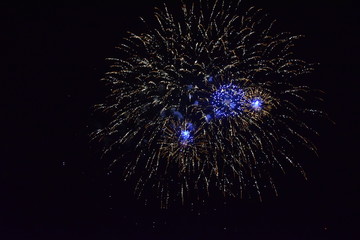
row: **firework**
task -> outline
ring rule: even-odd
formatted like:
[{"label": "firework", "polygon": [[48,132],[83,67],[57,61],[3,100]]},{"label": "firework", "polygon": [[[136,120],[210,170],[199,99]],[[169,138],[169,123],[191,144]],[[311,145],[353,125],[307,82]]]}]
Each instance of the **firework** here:
[{"label": "firework", "polygon": [[195,192],[198,196],[208,196],[211,189],[219,189],[224,195],[241,196],[248,190],[255,189],[260,198],[262,188],[269,187],[276,191],[271,175],[272,169],[277,168],[283,169],[282,165],[287,162],[294,166],[301,168],[291,157],[290,150],[300,142],[311,150],[317,151],[306,135],[310,127],[302,120],[305,113],[323,114],[319,111],[304,107],[311,92],[309,88],[298,83],[301,76],[312,71],[312,66],[304,61],[294,58],[291,49],[295,41],[301,37],[286,33],[272,34],[271,29],[274,21],[268,22],[262,11],[252,7],[245,11],[240,9],[240,4],[223,1],[216,1],[212,4],[199,1],[189,6],[182,4],[182,15],[176,17],[170,13],[166,5],[161,9],[156,9],[155,14],[156,24],[148,27],[146,32],[139,34],[130,33],[118,47],[121,57],[108,59],[112,62],[111,69],[103,80],[109,85],[111,92],[106,103],[97,105],[97,109],[104,111],[112,117],[107,126],[94,132],[93,139],[110,138],[112,143],[104,145],[104,154],[117,151],[122,154],[114,155],[113,163],[124,166],[124,179],[136,179],[135,193],[140,197],[145,189],[156,189],[165,207],[171,198],[181,197],[183,201],[188,192]]}]

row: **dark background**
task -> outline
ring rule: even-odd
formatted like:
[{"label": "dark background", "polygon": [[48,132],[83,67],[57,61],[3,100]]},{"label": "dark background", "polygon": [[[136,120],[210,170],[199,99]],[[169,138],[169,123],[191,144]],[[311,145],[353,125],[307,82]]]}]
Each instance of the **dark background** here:
[{"label": "dark background", "polygon": [[[359,9],[350,1],[301,0],[289,1],[246,1],[245,6],[253,5],[264,8],[277,21],[276,30],[307,35],[305,39],[298,42],[297,55],[308,61],[322,63],[309,78],[310,85],[326,91],[324,107],[336,124],[324,121],[315,123],[322,135],[314,139],[319,148],[319,158],[311,156],[304,160],[309,179],[305,181],[300,175],[290,169],[287,175],[278,177],[279,197],[267,195],[262,203],[257,200],[212,200],[197,207],[174,206],[167,210],[136,200],[130,187],[121,183],[121,176],[105,174],[104,165],[99,158],[98,151],[88,143],[88,133],[97,122],[91,114],[91,106],[102,101],[107,91],[99,80],[107,69],[104,59],[115,55],[114,47],[128,31],[139,31],[143,29],[138,17],[150,18],[154,7],[160,5],[160,1],[147,1],[133,0],[110,3],[57,4],[23,3],[1,3],[1,64],[2,119],[4,123],[1,131],[0,190],[0,239],[219,239],[355,239],[359,226],[359,107],[357,82],[359,74]],[[177,5],[172,1],[171,6]]]}]

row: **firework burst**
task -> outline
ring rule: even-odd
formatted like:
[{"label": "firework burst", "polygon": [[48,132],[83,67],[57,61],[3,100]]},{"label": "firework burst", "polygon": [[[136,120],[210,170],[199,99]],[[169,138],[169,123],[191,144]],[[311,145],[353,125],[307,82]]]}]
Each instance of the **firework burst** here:
[{"label": "firework burst", "polygon": [[178,18],[171,14],[166,5],[161,9],[156,9],[155,14],[156,24],[148,27],[146,32],[139,34],[130,33],[118,47],[121,57],[108,59],[112,62],[111,69],[103,80],[110,86],[111,92],[106,103],[97,105],[97,109],[110,113],[112,121],[105,127],[94,132],[93,139],[102,139],[109,136],[114,140],[104,146],[104,153],[115,151],[122,152],[112,161],[124,166],[124,179],[136,179],[136,193],[141,197],[145,188],[156,189],[165,207],[170,199],[180,197],[183,201],[187,192],[195,192],[198,196],[209,196],[209,189],[218,188],[224,195],[241,196],[246,190],[255,189],[260,198],[262,187],[270,187],[276,191],[271,175],[272,168],[282,168],[284,161],[300,167],[290,156],[289,152],[299,141],[311,150],[316,151],[315,147],[305,136],[310,129],[306,123],[301,120],[306,112],[320,114],[324,113],[304,106],[311,91],[308,87],[298,84],[299,76],[311,72],[312,67],[304,61],[294,58],[291,51],[294,41],[301,37],[286,33],[272,34],[271,29],[274,22],[269,22],[261,10],[251,8],[242,12],[238,3],[227,3],[227,1],[216,1],[212,4],[199,1],[189,6],[182,4],[182,14]]}]

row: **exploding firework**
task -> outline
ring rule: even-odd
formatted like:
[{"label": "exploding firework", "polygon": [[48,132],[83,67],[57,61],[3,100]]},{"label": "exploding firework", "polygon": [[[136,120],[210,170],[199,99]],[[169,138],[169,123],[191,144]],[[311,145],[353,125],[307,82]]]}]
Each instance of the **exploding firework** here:
[{"label": "exploding firework", "polygon": [[197,197],[208,196],[212,190],[218,189],[226,196],[242,196],[244,192],[254,189],[261,200],[261,188],[271,188],[276,192],[271,173],[274,168],[283,169],[282,165],[287,162],[294,166],[301,168],[291,157],[291,149],[301,143],[312,151],[317,151],[307,136],[307,132],[314,131],[302,120],[307,113],[323,115],[321,111],[305,107],[312,90],[298,83],[301,76],[312,71],[312,66],[304,61],[294,58],[291,48],[299,37],[286,33],[272,34],[271,29],[274,21],[268,22],[265,14],[253,7],[245,11],[240,9],[240,3],[228,3],[224,1],[216,1],[212,4],[199,1],[190,6],[183,4],[181,17],[172,15],[165,4],[162,9],[155,9],[156,23],[141,34],[130,33],[118,47],[121,57],[108,59],[112,62],[111,69],[103,80],[109,85],[111,92],[105,104],[100,104],[95,107],[111,116],[111,120],[107,126],[94,132],[93,139],[112,139],[109,144],[104,144],[104,154],[115,152],[113,162],[124,167],[124,179],[136,179],[135,193],[141,197],[145,189],[155,189],[163,204],[167,206],[169,199],[180,198],[184,201],[189,192],[196,192]]}]

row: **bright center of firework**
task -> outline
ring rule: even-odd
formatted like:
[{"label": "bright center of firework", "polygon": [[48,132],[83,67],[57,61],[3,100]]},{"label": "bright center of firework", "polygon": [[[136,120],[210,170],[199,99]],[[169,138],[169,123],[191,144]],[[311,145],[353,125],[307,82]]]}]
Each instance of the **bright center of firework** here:
[{"label": "bright center of firework", "polygon": [[181,132],[181,138],[184,140],[188,140],[190,137],[190,131],[186,130],[182,131]]},{"label": "bright center of firework", "polygon": [[179,141],[181,145],[185,146],[192,142],[193,141],[193,137],[191,136],[191,132],[188,130],[181,130],[179,138]]},{"label": "bright center of firework", "polygon": [[218,88],[212,95],[211,99],[211,103],[214,109],[215,116],[218,117],[222,117],[235,116],[241,113],[243,109],[244,99],[244,93],[242,89],[236,85],[230,84],[226,84],[228,85],[223,85]]},{"label": "bright center of firework", "polygon": [[256,110],[257,111],[261,110],[262,109],[263,101],[260,99],[255,99],[251,101],[251,105],[252,109]]}]

